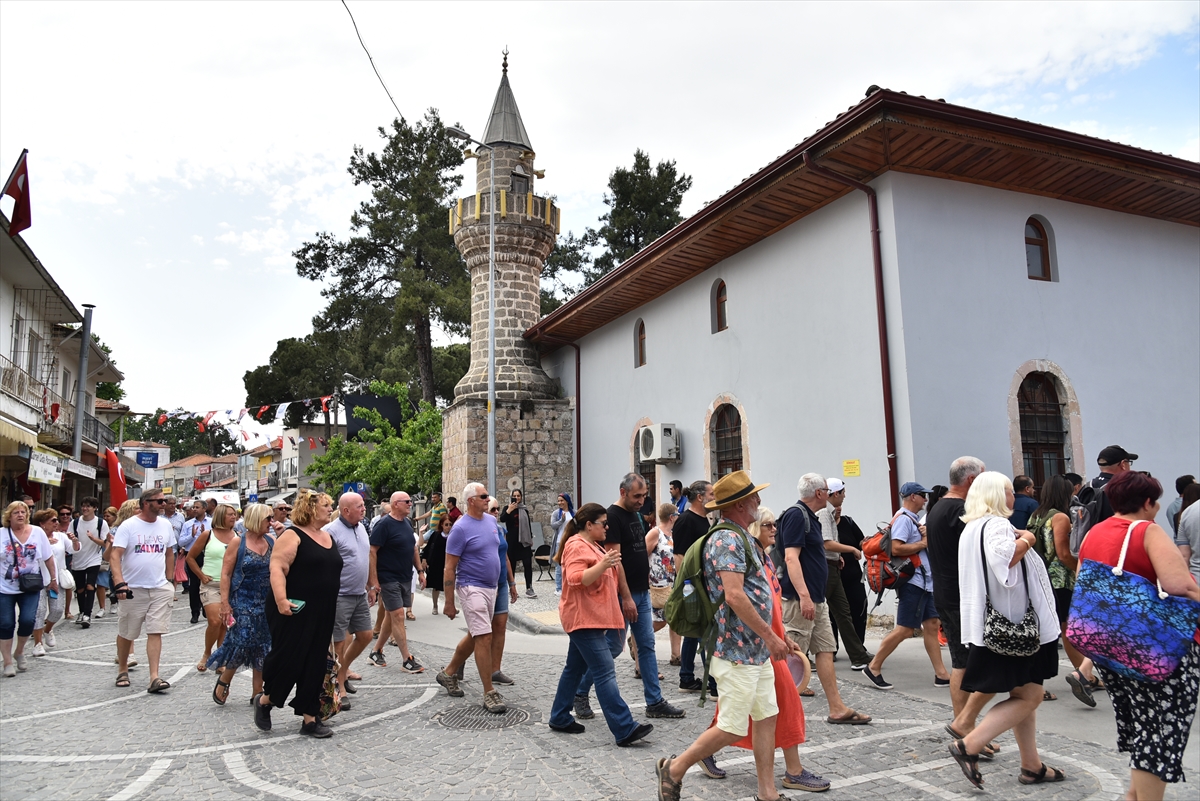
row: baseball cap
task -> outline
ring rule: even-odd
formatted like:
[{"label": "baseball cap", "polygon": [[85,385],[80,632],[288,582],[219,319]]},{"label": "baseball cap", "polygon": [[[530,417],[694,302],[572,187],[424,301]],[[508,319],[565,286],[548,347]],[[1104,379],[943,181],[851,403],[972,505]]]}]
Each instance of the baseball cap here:
[{"label": "baseball cap", "polygon": [[1097,461],[1100,466],[1112,466],[1120,463],[1126,460],[1135,461],[1139,458],[1137,454],[1130,453],[1120,446],[1115,445],[1104,448],[1100,453]]},{"label": "baseball cap", "polygon": [[900,487],[900,494],[901,498],[910,496],[914,494],[928,494],[930,491],[917,482],[907,482]]},{"label": "baseball cap", "polygon": [[827,480],[827,489],[831,494],[839,492],[845,489],[845,484],[842,480],[835,478],[831,478]]}]

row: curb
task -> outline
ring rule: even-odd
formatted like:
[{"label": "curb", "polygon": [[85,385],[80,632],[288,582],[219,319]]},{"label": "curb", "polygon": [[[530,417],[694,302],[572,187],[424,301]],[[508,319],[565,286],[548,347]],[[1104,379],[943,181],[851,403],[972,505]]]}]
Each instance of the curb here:
[{"label": "curb", "polygon": [[550,626],[542,623],[520,612],[510,609],[508,622],[509,628],[514,628],[528,634],[535,635],[552,635],[565,636],[565,632],[561,626]]}]

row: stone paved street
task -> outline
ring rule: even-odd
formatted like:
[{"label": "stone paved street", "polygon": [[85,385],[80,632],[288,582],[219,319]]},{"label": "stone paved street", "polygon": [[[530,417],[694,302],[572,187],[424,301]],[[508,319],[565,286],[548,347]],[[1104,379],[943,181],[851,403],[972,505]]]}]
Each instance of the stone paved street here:
[{"label": "stone paved street", "polygon": [[[360,658],[354,667],[364,675],[353,708],[330,721],[336,735],[325,741],[302,740],[290,708],[274,713],[274,731],[261,734],[252,723],[249,674],[235,677],[229,704],[218,708],[210,699],[214,675],[194,670],[202,649],[203,625],[189,626],[186,599],[175,604],[172,632],[164,639],[163,674],[174,686],[165,696],[147,695],[144,642],[134,649],[143,664],[132,671],[133,688],[114,688],[115,618],[98,619],[87,632],[69,623],[60,626],[57,648],[16,678],[0,680],[0,783],[5,801],[32,799],[309,799],[653,799],[654,760],[680,751],[710,722],[711,708],[674,689],[665,633],[658,644],[667,698],[688,710],[685,721],[655,721],[655,731],[638,747],[618,749],[598,716],[582,735],[555,734],[545,724],[566,646],[566,637],[510,631],[504,669],[518,683],[501,691],[515,711],[504,717],[514,725],[489,731],[446,727],[457,710],[478,708],[481,689],[472,662],[467,666],[466,699],[450,699],[433,678],[463,630],[462,621],[432,616],[427,594],[417,600],[418,621],[408,624],[413,652],[430,669],[418,676],[402,673],[398,651],[388,648],[389,668],[379,670]],[[918,641],[903,645],[885,668],[897,690],[885,693],[868,688],[843,659],[836,666],[846,702],[876,717],[873,725],[856,727],[827,725],[822,691],[806,702],[808,741],[800,750],[805,766],[833,780],[830,799],[956,799],[977,796],[947,753],[948,696],[932,686],[931,670]],[[1127,776],[1127,763],[1111,744],[1116,735],[1106,697],[1094,711],[1075,702],[1060,677],[1050,686],[1061,698],[1039,711],[1039,744],[1047,761],[1069,773],[1063,784],[1029,788],[1017,784],[1018,760],[1011,734],[1003,737],[1000,758],[982,767],[991,798],[1119,799]],[[684,783],[684,799],[751,799],[755,790],[751,754],[730,748],[718,756],[730,778],[715,782],[693,771]],[[639,717],[645,704],[627,654],[621,655],[618,672],[623,695]],[[518,602],[531,612],[549,607],[553,585],[540,582],[541,603]],[[1188,784],[1169,788],[1168,799],[1192,798]],[[1188,764],[1196,770],[1196,736],[1194,730]]]}]

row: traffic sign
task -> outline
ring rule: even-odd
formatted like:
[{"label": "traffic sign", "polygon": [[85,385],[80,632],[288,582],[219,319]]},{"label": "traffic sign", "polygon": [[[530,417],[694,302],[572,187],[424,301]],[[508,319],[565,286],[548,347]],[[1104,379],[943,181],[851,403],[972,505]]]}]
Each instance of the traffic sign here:
[{"label": "traffic sign", "polygon": [[343,494],[353,492],[360,494],[364,494],[367,490],[365,482],[347,482],[343,484],[342,491]]},{"label": "traffic sign", "polygon": [[255,492],[254,494],[248,494],[248,503],[258,503],[258,496]]}]

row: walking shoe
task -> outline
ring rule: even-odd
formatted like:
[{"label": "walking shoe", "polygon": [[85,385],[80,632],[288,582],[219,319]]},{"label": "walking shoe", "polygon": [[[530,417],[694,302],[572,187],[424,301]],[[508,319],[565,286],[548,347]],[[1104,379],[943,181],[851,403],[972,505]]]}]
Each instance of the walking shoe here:
[{"label": "walking shoe", "polygon": [[465,663],[455,672],[455,678],[460,682],[464,680],[464,673]]},{"label": "walking shoe", "polygon": [[99,619],[105,617],[106,613],[106,612],[105,608],[101,608],[96,614],[96,618]]},{"label": "walking shoe", "polygon": [[676,719],[685,717],[685,712],[681,709],[672,705],[664,699],[655,704],[647,706],[645,710],[648,718],[667,718]]},{"label": "walking shoe", "polygon": [[656,768],[657,790],[657,801],[680,801],[681,783],[671,779],[669,771],[672,760],[677,757],[673,755],[669,758],[661,758],[657,761]]},{"label": "walking shoe", "polygon": [[727,772],[718,766],[715,759],[715,755],[711,755],[701,760],[700,764],[700,768],[703,773],[710,778],[717,779],[725,779],[727,776]]},{"label": "walking shoe", "polygon": [[54,633],[51,631],[45,633],[44,638],[44,643],[47,648],[52,648],[52,649],[56,647],[56,639]]},{"label": "walking shoe", "polygon": [[851,671],[861,671],[868,667],[869,663],[862,663],[860,664],[851,664]]},{"label": "walking shoe", "polygon": [[437,674],[436,679],[437,683],[446,688],[450,697],[462,697],[466,694],[459,686],[458,679],[442,670]]},{"label": "walking shoe", "polygon": [[495,671],[492,675],[492,682],[495,684],[506,685],[513,685],[515,682],[509,677],[501,671]]},{"label": "walking shoe", "polygon": [[590,719],[594,718],[595,714],[590,706],[588,695],[576,695],[574,699],[574,712],[576,719]]},{"label": "walking shoe", "polygon": [[507,711],[507,707],[502,697],[498,691],[494,690],[484,694],[483,705],[488,712],[496,714],[502,714]]},{"label": "walking shoe", "polygon": [[618,747],[627,747],[649,735],[654,729],[652,724],[645,723],[637,725],[633,731],[625,737],[617,741]]},{"label": "walking shoe", "polygon": [[935,675],[934,686],[938,688],[948,688],[950,685],[950,678],[945,679],[937,678]]},{"label": "walking shoe", "polygon": [[403,662],[401,667],[404,672],[415,674],[424,672],[425,668],[413,657],[411,656]]},{"label": "walking shoe", "polygon": [[350,679],[348,677],[344,684],[343,688],[346,693],[352,694],[356,694],[357,690],[351,683]]},{"label": "walking shoe", "polygon": [[190,620],[190,622],[193,626],[199,622],[199,618],[197,615],[193,615]]},{"label": "walking shoe", "polygon": [[42,643],[35,643],[32,650],[33,657],[43,657],[46,655],[46,651]]},{"label": "walking shoe", "polygon": [[90,616],[86,615],[81,615],[79,618],[79,625],[85,629],[90,628]]},{"label": "walking shoe", "polygon": [[525,594],[527,598],[534,599],[538,597],[533,588],[528,587]]},{"label": "walking shoe", "polygon": [[689,680],[681,680],[679,684],[679,690],[690,693],[699,692],[703,686],[702,682],[698,679],[693,678]]},{"label": "walking shoe", "polygon": [[14,654],[16,665],[17,672],[24,672],[28,670],[28,658],[26,654],[22,653],[20,654]]},{"label": "walking shoe", "polygon": [[782,782],[783,786],[788,789],[796,789],[817,792],[827,791],[831,785],[830,781],[813,773],[807,769],[802,769],[801,773],[797,775],[786,772]]},{"label": "walking shoe", "polygon": [[387,663],[382,651],[372,651],[369,655],[369,660],[372,665],[378,667],[385,668],[387,667]]},{"label": "walking shoe", "polygon": [[15,677],[17,673],[15,665],[11,663],[3,666],[3,675],[6,677]]},{"label": "walking shoe", "polygon": [[585,727],[577,722],[573,721],[565,726],[557,726],[553,724],[549,724],[549,727],[554,731],[573,734],[578,733],[582,733],[585,731]]},{"label": "walking shoe", "polygon": [[261,701],[262,693],[258,693],[253,697],[252,702],[254,709],[255,724],[261,731],[270,731],[272,727],[271,716],[271,705],[262,706]]},{"label": "walking shoe", "polygon": [[887,682],[882,676],[882,674],[873,674],[868,666],[863,668],[862,673],[872,684],[876,689],[883,690],[889,690],[893,688],[893,685]]},{"label": "walking shoe", "polygon": [[300,732],[303,735],[309,736],[320,739],[328,738],[333,734],[333,730],[326,725],[319,719],[315,719],[310,723],[303,723]]}]

